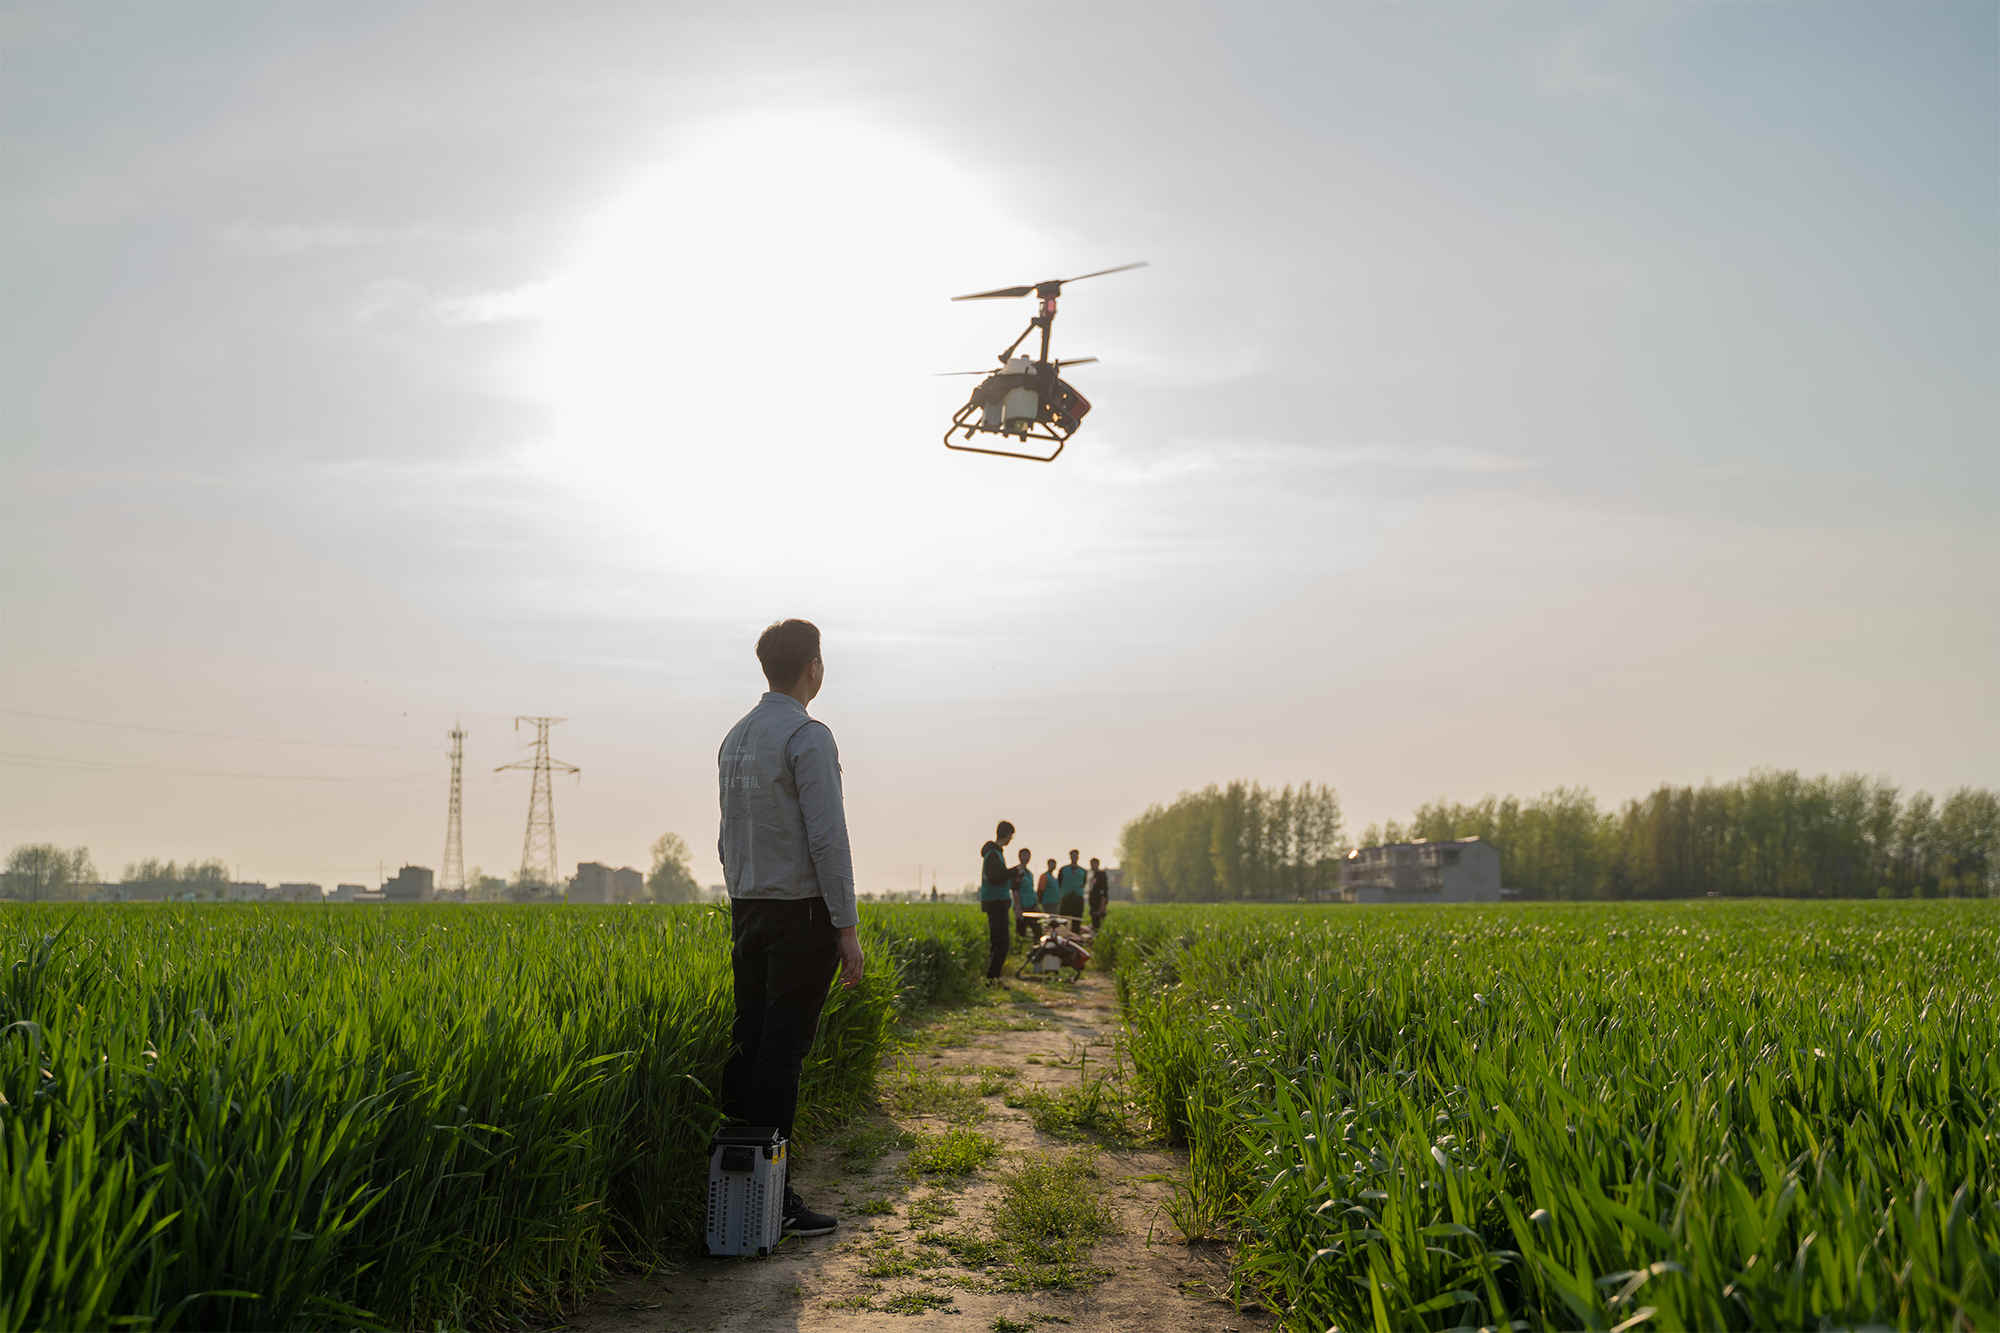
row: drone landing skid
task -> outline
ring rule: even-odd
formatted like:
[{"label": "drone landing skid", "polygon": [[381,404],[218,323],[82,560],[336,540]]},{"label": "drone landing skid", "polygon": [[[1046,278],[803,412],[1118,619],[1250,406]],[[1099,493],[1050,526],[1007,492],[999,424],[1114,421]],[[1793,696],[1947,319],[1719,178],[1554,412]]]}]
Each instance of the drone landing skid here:
[{"label": "drone landing skid", "polygon": [[[969,404],[954,416],[952,425],[944,434],[943,441],[947,449],[1047,463],[1055,460],[1059,456],[1072,432],[1060,432],[1043,422],[1019,422],[1016,429],[1003,430],[972,425],[969,420],[980,410],[978,404]],[[977,434],[989,434],[1016,441],[1038,440],[1055,444],[1054,451],[1046,455],[999,448],[982,447],[968,443],[954,443],[953,436],[961,431],[968,442]]]}]

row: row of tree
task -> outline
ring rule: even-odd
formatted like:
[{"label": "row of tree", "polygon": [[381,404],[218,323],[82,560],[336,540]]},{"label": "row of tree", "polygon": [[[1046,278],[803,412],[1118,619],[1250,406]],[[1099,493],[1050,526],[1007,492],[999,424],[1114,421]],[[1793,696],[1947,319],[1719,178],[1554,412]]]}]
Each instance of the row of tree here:
[{"label": "row of tree", "polygon": [[[13,847],[0,874],[0,899],[49,900],[83,898],[99,886],[98,874],[88,848],[64,849],[53,844],[39,843]],[[161,887],[218,897],[232,879],[228,864],[216,858],[183,863],[149,858],[127,865],[121,879],[124,884]],[[703,901],[704,895],[692,872],[689,846],[678,834],[663,834],[652,846],[652,866],[644,884],[650,901],[675,903]],[[486,875],[476,869],[467,878],[468,898],[475,900],[552,901],[562,896],[558,888]]]},{"label": "row of tree", "polygon": [[1984,896],[2000,894],[2000,792],[1963,787],[1940,800],[1923,791],[1906,795],[1889,782],[1855,775],[1809,777],[1790,770],[1757,772],[1739,781],[1698,787],[1666,785],[1615,810],[1601,810],[1588,790],[1564,787],[1528,801],[1490,796],[1468,805],[1439,799],[1419,808],[1408,823],[1368,828],[1364,844],[1480,836],[1500,851],[1503,884],[1531,897],[1570,899],[1674,898],[1709,894],[1800,898]]},{"label": "row of tree", "polygon": [[0,872],[0,897],[39,901],[80,896],[88,885],[95,886],[97,873],[88,848],[64,849],[53,844],[41,843],[16,846],[8,855],[4,872]]},{"label": "row of tree", "polygon": [[[1360,845],[1478,837],[1498,848],[1503,884],[1524,897],[1558,899],[1644,899],[1714,895],[1806,898],[2000,896],[2000,792],[1967,787],[1938,798],[1858,775],[1809,777],[1784,769],[1699,787],[1666,784],[1615,809],[1603,809],[1585,788],[1559,788],[1534,799],[1488,796],[1471,804],[1438,799],[1420,807],[1408,822],[1368,826]],[[1338,886],[1338,866],[1348,849],[1335,790],[1310,783],[1276,790],[1239,781],[1183,794],[1169,805],[1155,805],[1124,827],[1121,862],[1138,895],[1151,902],[1313,898]]]},{"label": "row of tree", "polygon": [[1146,901],[1222,901],[1311,897],[1337,884],[1338,864],[1346,852],[1339,801],[1333,787],[1308,783],[1274,790],[1253,782],[1237,781],[1182,795],[1169,805],[1152,807],[1124,827],[1120,844],[1121,866]]},{"label": "row of tree", "polygon": [[[64,849],[48,842],[15,846],[8,854],[4,872],[0,872],[0,897],[28,900],[76,899],[89,895],[99,887],[99,876],[88,848]],[[180,863],[149,858],[127,865],[120,880],[123,884],[163,886],[178,890],[219,893],[231,880],[228,864],[218,859]]]},{"label": "row of tree", "polygon": [[124,884],[158,886],[207,894],[220,893],[232,880],[230,866],[217,858],[182,863],[147,858],[127,866],[121,879]]}]

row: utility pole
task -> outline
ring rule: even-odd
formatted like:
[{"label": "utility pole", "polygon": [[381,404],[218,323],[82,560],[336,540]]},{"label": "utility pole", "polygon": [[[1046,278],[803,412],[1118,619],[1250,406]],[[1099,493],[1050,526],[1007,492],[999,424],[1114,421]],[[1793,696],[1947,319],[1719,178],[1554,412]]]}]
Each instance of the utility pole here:
[{"label": "utility pole", "polygon": [[461,803],[463,744],[465,733],[460,724],[456,723],[449,734],[452,744],[447,831],[441,871],[437,887],[439,891],[463,893],[465,889],[462,844]]},{"label": "utility pole", "polygon": [[533,757],[496,767],[495,772],[517,769],[532,769],[533,776],[520,873],[521,882],[540,882],[553,889],[559,885],[551,773],[557,770],[570,774],[581,773],[578,767],[551,758],[549,751],[549,728],[567,719],[542,716],[517,716],[514,721],[517,732],[523,722],[534,723],[537,732]]}]

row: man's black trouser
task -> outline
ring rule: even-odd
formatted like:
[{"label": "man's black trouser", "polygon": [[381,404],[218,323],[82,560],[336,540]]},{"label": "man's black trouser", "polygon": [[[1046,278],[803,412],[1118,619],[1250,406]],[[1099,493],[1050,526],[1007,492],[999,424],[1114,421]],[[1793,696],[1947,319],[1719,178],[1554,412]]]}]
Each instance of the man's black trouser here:
[{"label": "man's black trouser", "polygon": [[1010,932],[1009,925],[1010,903],[1004,900],[982,902],[989,924],[989,959],[986,975],[990,980],[1000,977],[1010,946]]},{"label": "man's black trouser", "polygon": [[822,898],[796,900],[731,899],[735,1012],[731,1053],[723,1073],[722,1096],[725,1113],[746,1124],[775,1126],[786,1139],[792,1135],[797,1105],[799,1080],[837,964],[837,936]]}]

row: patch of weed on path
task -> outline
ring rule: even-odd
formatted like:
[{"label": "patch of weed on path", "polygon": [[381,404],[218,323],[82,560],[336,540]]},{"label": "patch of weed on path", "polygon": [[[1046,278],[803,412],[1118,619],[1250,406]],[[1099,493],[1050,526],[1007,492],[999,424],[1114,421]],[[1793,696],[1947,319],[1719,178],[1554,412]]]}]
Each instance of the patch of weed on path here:
[{"label": "patch of weed on path", "polygon": [[881,1105],[891,1114],[903,1118],[930,1116],[944,1119],[955,1124],[973,1124],[987,1115],[982,1093],[975,1087],[961,1082],[943,1070],[918,1070],[906,1063],[884,1079],[880,1092]]},{"label": "patch of weed on path", "polygon": [[1072,1087],[1051,1091],[1035,1085],[1010,1091],[1004,1100],[1007,1106],[1026,1111],[1036,1129],[1057,1138],[1091,1140],[1110,1145],[1129,1145],[1144,1141],[1131,1106],[1125,1101],[1120,1089],[1103,1078],[1093,1078]]},{"label": "patch of weed on path", "polygon": [[904,1168],[915,1176],[969,1176],[994,1159],[1000,1151],[1000,1145],[992,1136],[969,1129],[953,1128],[939,1134],[917,1133]]},{"label": "patch of weed on path", "polygon": [[910,1146],[911,1137],[895,1125],[876,1122],[863,1122],[852,1125],[832,1143],[833,1152],[843,1171],[850,1174],[867,1173],[881,1159],[892,1151]]},{"label": "patch of weed on path", "polygon": [[1004,1252],[1009,1270],[1007,1284],[1023,1289],[1062,1289],[1097,1280],[1110,1272],[1087,1264],[1092,1247],[1116,1229],[1116,1218],[1099,1190],[1100,1171],[1095,1151],[1081,1148],[1052,1158],[1032,1159],[1002,1177],[1000,1195],[992,1214],[992,1229]]}]

